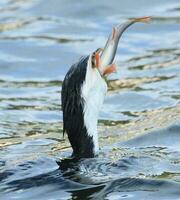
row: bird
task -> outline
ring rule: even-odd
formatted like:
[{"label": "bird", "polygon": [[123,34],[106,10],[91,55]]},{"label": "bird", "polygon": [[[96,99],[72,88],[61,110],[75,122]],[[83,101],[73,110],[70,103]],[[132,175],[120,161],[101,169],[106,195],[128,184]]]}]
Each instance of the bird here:
[{"label": "bird", "polygon": [[71,157],[79,159],[84,158],[92,158],[98,155],[99,151],[98,134],[97,128],[98,122],[98,116],[108,89],[107,84],[106,77],[117,70],[117,66],[113,63],[118,46],[119,40],[123,33],[128,27],[137,22],[148,22],[150,19],[151,18],[148,16],[130,19],[123,23],[113,27],[111,34],[109,36],[104,48],[99,48],[92,53],[86,56],[81,57],[78,61],[71,66],[64,79],[62,85],[61,95],[63,118],[63,137],[66,132],[73,151]]}]

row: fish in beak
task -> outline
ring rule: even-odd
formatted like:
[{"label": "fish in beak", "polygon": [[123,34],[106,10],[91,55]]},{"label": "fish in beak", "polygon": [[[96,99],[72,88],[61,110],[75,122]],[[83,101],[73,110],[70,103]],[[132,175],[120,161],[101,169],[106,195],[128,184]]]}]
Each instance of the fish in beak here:
[{"label": "fish in beak", "polygon": [[119,41],[120,38],[125,30],[132,25],[137,22],[141,22],[145,23],[149,22],[151,18],[148,16],[144,16],[146,17],[143,17],[131,19],[124,23],[116,26],[117,27],[113,27],[112,33],[109,36],[104,48],[97,49],[94,53],[92,57],[92,61],[94,65],[95,66],[96,66],[101,74],[102,75],[104,76],[112,73],[116,71],[116,65],[114,64],[113,63],[116,53]]}]

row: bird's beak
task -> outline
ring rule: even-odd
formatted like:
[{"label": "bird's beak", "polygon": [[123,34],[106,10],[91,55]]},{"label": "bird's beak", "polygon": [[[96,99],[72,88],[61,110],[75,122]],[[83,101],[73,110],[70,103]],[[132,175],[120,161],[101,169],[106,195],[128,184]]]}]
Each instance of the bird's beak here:
[{"label": "bird's beak", "polygon": [[110,35],[105,45],[104,49],[101,49],[95,53],[96,66],[100,69],[99,70],[103,76],[104,75],[109,74],[115,71],[116,71],[116,67],[113,63],[117,49],[118,44],[119,40],[123,33],[128,27],[137,22],[142,22],[146,23],[150,21],[151,18],[148,16],[144,16],[146,17],[143,17],[131,19],[126,22],[115,27],[114,26],[112,32]]}]

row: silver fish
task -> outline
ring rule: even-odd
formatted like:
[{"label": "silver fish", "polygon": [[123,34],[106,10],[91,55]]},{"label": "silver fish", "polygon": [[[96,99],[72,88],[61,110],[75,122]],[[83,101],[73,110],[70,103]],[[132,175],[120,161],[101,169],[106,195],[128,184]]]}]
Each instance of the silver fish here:
[{"label": "silver fish", "polygon": [[113,63],[117,49],[119,40],[123,33],[128,27],[137,22],[149,22],[150,19],[152,19],[148,16],[144,16],[146,17],[143,17],[131,19],[124,23],[116,26],[117,27],[114,27],[112,32],[109,37],[103,50],[100,56],[101,64],[100,69],[104,70],[103,69],[103,68]]}]

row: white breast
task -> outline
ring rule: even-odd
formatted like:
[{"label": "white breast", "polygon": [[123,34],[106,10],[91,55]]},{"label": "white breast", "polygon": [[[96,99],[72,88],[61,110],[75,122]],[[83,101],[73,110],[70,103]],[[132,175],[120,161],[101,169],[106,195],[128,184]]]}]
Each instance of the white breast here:
[{"label": "white breast", "polygon": [[105,81],[101,76],[99,72],[96,68],[92,68],[91,61],[91,57],[90,55],[88,62],[88,63],[85,80],[82,86],[82,97],[84,100],[84,121],[89,137],[90,135],[93,139],[94,147],[94,153],[98,155],[99,146],[98,142],[97,125],[98,118],[99,112],[102,106],[107,90],[107,85]]}]

